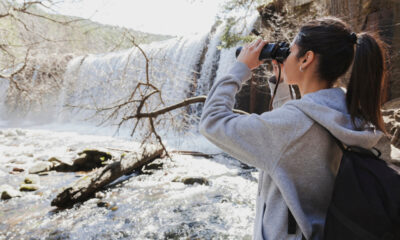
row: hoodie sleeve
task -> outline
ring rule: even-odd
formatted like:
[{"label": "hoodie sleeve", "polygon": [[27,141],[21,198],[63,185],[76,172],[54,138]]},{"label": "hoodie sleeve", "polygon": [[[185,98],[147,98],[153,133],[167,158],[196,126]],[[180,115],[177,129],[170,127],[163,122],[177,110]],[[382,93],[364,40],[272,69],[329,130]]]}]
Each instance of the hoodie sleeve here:
[{"label": "hoodie sleeve", "polygon": [[204,106],[200,122],[200,132],[209,140],[226,152],[236,158],[248,164],[269,172],[274,169],[282,153],[289,144],[295,134],[297,121],[296,120],[297,109],[289,105],[270,112],[266,112],[261,115],[256,114],[244,115],[240,115],[232,112],[235,100],[235,95],[240,89],[242,83],[250,78],[251,74],[250,69],[244,64],[240,62],[236,62],[228,74],[215,83],[211,89]]},{"label": "hoodie sleeve", "polygon": [[[278,86],[278,88],[272,104],[273,108],[274,109],[278,108],[288,101],[291,100],[290,91],[291,91],[288,84],[284,82],[280,82]],[[274,76],[268,80],[269,87],[271,92],[271,96],[272,96],[276,85],[276,77]],[[294,91],[292,91],[292,94],[295,99],[296,97],[296,95]]]}]

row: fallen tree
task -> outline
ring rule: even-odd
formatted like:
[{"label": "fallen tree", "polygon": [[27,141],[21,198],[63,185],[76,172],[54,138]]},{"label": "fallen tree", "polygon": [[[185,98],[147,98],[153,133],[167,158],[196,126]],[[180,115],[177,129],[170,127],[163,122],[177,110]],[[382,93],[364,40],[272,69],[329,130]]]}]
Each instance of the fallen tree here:
[{"label": "fallen tree", "polygon": [[50,206],[55,206],[61,208],[65,208],[70,207],[79,202],[83,202],[93,197],[95,193],[103,189],[104,187],[120,177],[131,173],[135,170],[139,169],[145,165],[150,163],[163,155],[163,148],[159,145],[145,145],[135,152],[131,152],[123,156],[121,160],[110,164],[91,173],[81,178],[70,186],[66,188],[53,199]]}]

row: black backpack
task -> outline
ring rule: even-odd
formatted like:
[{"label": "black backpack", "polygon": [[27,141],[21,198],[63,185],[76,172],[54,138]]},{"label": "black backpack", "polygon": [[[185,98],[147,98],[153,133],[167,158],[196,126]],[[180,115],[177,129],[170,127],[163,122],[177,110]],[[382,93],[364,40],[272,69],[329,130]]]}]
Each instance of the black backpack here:
[{"label": "black backpack", "polygon": [[342,150],[343,154],[338,173],[335,180],[334,187],[326,218],[324,233],[324,240],[331,240],[335,239],[346,240],[400,240],[400,171],[398,167],[387,163],[383,160],[379,158],[381,154],[378,149],[368,150],[360,147],[352,146],[345,147],[344,144],[335,137],[328,131]]},{"label": "black backpack", "polygon": [[[378,149],[368,150],[360,147],[352,146],[346,146],[328,131],[341,149],[343,154],[337,175],[335,181],[331,200],[325,220],[324,235],[324,240],[400,240],[400,169],[396,166],[387,163],[383,160],[379,158],[381,154]],[[295,233],[296,223],[289,210],[289,220],[288,233]]]}]

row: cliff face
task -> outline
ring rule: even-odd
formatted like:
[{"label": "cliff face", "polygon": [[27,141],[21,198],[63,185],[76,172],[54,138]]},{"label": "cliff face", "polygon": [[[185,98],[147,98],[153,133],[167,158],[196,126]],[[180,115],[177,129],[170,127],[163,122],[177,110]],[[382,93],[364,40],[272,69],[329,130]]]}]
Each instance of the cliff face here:
[{"label": "cliff face", "polygon": [[389,100],[400,97],[400,16],[400,1],[396,0],[324,0],[330,14],[340,17],[350,23],[355,32],[368,31],[378,32],[384,41],[388,44],[390,60],[390,69],[386,88],[387,90],[387,100]]}]

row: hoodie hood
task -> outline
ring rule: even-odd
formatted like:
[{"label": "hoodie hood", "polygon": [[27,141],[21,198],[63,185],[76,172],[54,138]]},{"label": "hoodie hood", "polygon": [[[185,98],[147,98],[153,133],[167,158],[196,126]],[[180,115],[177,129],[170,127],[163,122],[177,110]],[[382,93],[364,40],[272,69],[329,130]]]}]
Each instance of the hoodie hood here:
[{"label": "hoodie hood", "polygon": [[286,103],[294,106],[300,110],[306,115],[327,129],[338,139],[346,145],[353,146],[358,146],[369,149],[375,146],[384,134],[373,126],[364,124],[360,119],[356,119],[356,125],[361,126],[360,130],[356,130],[355,126],[352,123],[350,114],[348,112],[346,102],[346,94],[345,89],[339,87],[335,88],[324,89],[304,95],[300,100],[290,101]]}]

